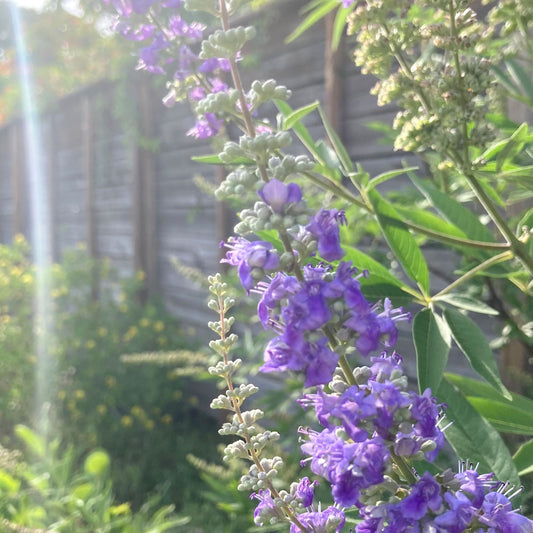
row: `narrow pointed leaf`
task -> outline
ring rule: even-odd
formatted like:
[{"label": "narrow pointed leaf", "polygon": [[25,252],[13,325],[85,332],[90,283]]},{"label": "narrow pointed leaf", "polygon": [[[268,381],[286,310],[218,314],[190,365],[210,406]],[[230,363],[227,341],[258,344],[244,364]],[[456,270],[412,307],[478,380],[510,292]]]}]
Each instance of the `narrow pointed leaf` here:
[{"label": "narrow pointed leaf", "polygon": [[516,467],[520,476],[522,476],[533,472],[533,439],[521,445],[513,456],[513,460]]},{"label": "narrow pointed leaf", "polygon": [[332,39],[331,45],[333,50],[337,50],[341,41],[343,35],[345,31],[347,17],[353,10],[355,6],[351,6],[346,8],[340,7],[337,11],[334,22],[333,26]]},{"label": "narrow pointed leaf", "polygon": [[319,102],[316,101],[308,105],[300,108],[294,111],[284,118],[283,127],[286,130],[291,129],[294,125],[302,120],[306,116],[313,111],[319,106]]},{"label": "narrow pointed leaf", "polygon": [[399,262],[409,277],[416,281],[426,293],[429,291],[429,273],[427,265],[423,255],[415,240],[404,223],[401,217],[391,204],[389,204],[376,190],[370,190],[368,196],[381,228],[388,243]]},{"label": "narrow pointed leaf", "polygon": [[367,186],[368,190],[372,189],[378,185],[395,177],[401,175],[410,171],[418,170],[418,167],[406,167],[408,168],[397,169],[386,172],[378,175],[371,179]]},{"label": "narrow pointed leaf", "polygon": [[293,41],[321,19],[325,17],[325,15],[339,6],[338,0],[328,0],[318,5],[318,7],[309,13],[298,27],[286,38],[286,42],[289,43]]},{"label": "narrow pointed leaf", "polygon": [[[465,233],[454,225],[431,212],[420,208],[397,206],[396,208],[399,214],[403,216],[406,219],[423,228],[426,228],[434,232],[448,236],[456,237],[460,239],[468,239]],[[418,231],[415,227],[413,231]],[[464,248],[464,244],[461,248]]]},{"label": "narrow pointed leaf", "polygon": [[438,390],[437,398],[446,403],[446,418],[454,423],[446,430],[445,437],[455,451],[460,459],[470,461],[474,463],[480,462],[479,471],[483,473],[494,472],[498,480],[507,481],[517,486],[520,484],[517,472],[508,449],[499,434],[474,408],[463,395],[460,390],[451,385],[447,380],[443,379]]},{"label": "narrow pointed leaf", "polygon": [[473,369],[495,389],[507,399],[511,399],[510,393],[506,388],[501,381],[493,353],[484,334],[477,325],[468,317],[457,311],[450,309],[446,309],[443,314],[444,318],[450,329],[453,338],[456,343],[468,360]]},{"label": "narrow pointed leaf", "polygon": [[495,398],[495,392],[493,388],[484,382],[471,378],[464,377],[457,374],[447,373],[445,375],[446,379],[457,387],[468,397],[476,397],[492,399],[496,399],[507,404],[518,408],[527,412],[533,412],[533,400],[519,394],[511,393],[511,400],[507,399],[499,394],[497,394]]},{"label": "narrow pointed leaf", "polygon": [[450,222],[465,232],[468,238],[481,241],[494,242],[494,238],[488,229],[481,223],[476,215],[466,207],[448,195],[438,190],[426,180],[421,180],[411,173],[408,175],[415,185],[441,214],[444,217]]},{"label": "narrow pointed leaf", "polygon": [[[301,122],[296,122],[293,127],[293,130],[309,152],[315,157],[318,162],[324,165],[325,161],[321,157],[314,141],[308,130]],[[289,104],[282,100],[276,100],[273,101],[284,118],[288,117],[294,111]]]},{"label": "narrow pointed leaf", "polygon": [[[204,164],[221,165],[225,165],[225,163],[221,161],[220,157],[216,153],[211,155],[197,156],[190,157],[193,161],[198,162]],[[253,160],[243,157],[239,157],[232,161],[231,165],[247,165],[256,164]]]},{"label": "narrow pointed leaf", "polygon": [[486,418],[498,431],[505,433],[527,435],[533,436],[533,413],[524,410],[512,404],[488,398],[472,397],[468,396],[467,399],[472,404],[476,411]]},{"label": "narrow pointed leaf", "polygon": [[346,175],[350,173],[355,171],[353,164],[349,155],[345,147],[340,138],[331,125],[324,112],[320,106],[319,112],[330,141],[336,153],[344,168]]},{"label": "narrow pointed leaf", "polygon": [[496,316],[500,314],[498,311],[479,300],[466,294],[453,293],[449,293],[433,299],[433,301],[443,301],[459,308],[478,313]]},{"label": "narrow pointed leaf", "polygon": [[369,274],[369,278],[359,280],[363,283],[367,281],[377,280],[386,282],[399,287],[403,287],[403,283],[390,273],[389,270],[377,261],[357,248],[346,246],[344,248],[346,253],[342,260],[345,261],[351,261],[354,267],[355,267],[361,271],[368,270]]},{"label": "narrow pointed leaf", "polygon": [[441,380],[448,360],[448,356],[451,344],[451,338],[450,333],[446,325],[438,315],[434,315],[430,309],[424,309],[415,316],[413,323],[413,337],[415,346],[417,365],[417,370],[419,389],[421,393],[427,388],[433,390],[437,390]]}]

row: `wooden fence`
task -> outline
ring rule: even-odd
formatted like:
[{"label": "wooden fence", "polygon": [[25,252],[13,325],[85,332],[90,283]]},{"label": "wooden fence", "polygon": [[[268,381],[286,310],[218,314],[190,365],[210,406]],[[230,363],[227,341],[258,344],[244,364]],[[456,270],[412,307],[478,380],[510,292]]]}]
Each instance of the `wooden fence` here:
[{"label": "wooden fence", "polygon": [[[229,221],[222,208],[193,184],[193,175],[200,174],[212,181],[217,180],[216,171],[194,163],[190,156],[211,152],[209,145],[185,136],[194,121],[187,107],[179,105],[167,110],[161,103],[164,89],[152,89],[145,74],[139,73],[130,85],[102,82],[64,98],[50,111],[39,116],[43,154],[40,164],[47,186],[47,199],[51,222],[51,247],[54,260],[60,259],[63,251],[83,242],[94,257],[108,257],[120,274],[129,275],[138,269],[146,272],[146,292],[161,295],[171,310],[187,324],[203,326],[207,317],[204,294],[176,272],[171,263],[172,256],[207,273],[218,270],[219,241],[228,235]],[[346,144],[351,157],[372,174],[400,166],[400,156],[378,142],[380,135],[364,125],[371,120],[391,121],[394,112],[390,107],[378,108],[369,91],[375,81],[357,72],[347,52],[332,54],[326,45],[327,24],[318,24],[291,45],[284,44],[284,39],[296,27],[304,0],[284,0],[260,14],[258,36],[247,54],[248,60],[242,71],[245,80],[273,78],[292,89],[291,106],[298,107],[319,98]],[[0,241],[8,244],[16,233],[22,233],[32,240],[32,215],[23,120],[15,120],[0,128]],[[307,125],[316,139],[324,136],[317,115],[308,117]],[[146,149],[131,134],[132,129],[155,141],[157,151]]]}]

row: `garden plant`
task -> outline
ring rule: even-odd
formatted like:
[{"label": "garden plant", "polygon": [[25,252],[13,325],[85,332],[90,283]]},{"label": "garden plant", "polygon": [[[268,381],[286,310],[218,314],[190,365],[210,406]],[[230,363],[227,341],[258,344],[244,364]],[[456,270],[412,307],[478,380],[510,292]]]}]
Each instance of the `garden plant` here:
[{"label": "garden plant", "polygon": [[[251,4],[244,0],[115,0],[118,33],[140,44],[138,68],[169,77],[165,105],[187,100],[197,118],[188,134],[201,139],[212,138],[215,154],[195,158],[203,163],[223,166],[228,175],[215,193],[220,200],[235,196],[250,203],[239,212],[240,221],[226,244],[226,263],[236,267],[245,292],[257,296],[259,321],[272,335],[264,352],[263,372],[301,377],[300,407],[314,414],[315,421],[291,436],[301,449],[302,475],[283,485],[283,458],[269,454],[271,443],[281,438],[277,431],[261,429],[257,421],[270,413],[242,406],[258,389],[252,383],[235,383],[244,355],[237,357],[237,335],[231,332],[235,297],[219,274],[210,277],[210,307],[219,317],[208,325],[218,337],[209,344],[220,360],[208,370],[225,382],[226,392],[213,400],[212,407],[232,413],[219,432],[236,440],[225,447],[224,458],[251,462],[238,485],[255,499],[254,523],[266,530],[324,533],[353,530],[362,532],[532,532],[520,478],[533,470],[533,440],[532,399],[509,391],[501,380],[491,346],[470,313],[484,314],[504,323],[499,345],[511,342],[531,352],[533,248],[532,229],[533,134],[526,122],[514,123],[504,111],[509,99],[533,109],[531,78],[533,9],[527,0],[489,2],[482,18],[466,0],[312,0],[294,39],[325,16],[333,17],[333,46],[339,46],[345,28],[352,37],[356,64],[379,79],[374,89],[380,104],[395,103],[399,109],[389,135],[396,149],[418,154],[421,165],[372,176],[352,160],[318,103],[293,110],[288,88],[267,77],[244,87],[239,64],[255,34],[254,26],[239,25]],[[425,253],[428,242],[459,251],[463,259],[449,285],[434,290]],[[389,265],[380,263],[354,242],[354,224],[373,220],[389,249]],[[412,325],[419,391],[412,390],[402,364],[402,356],[394,351],[400,321]],[[481,381],[444,372],[452,344],[459,349]],[[320,113],[327,142],[314,141],[304,123],[309,113]],[[406,174],[413,187],[393,197],[386,194],[386,183]],[[455,461],[442,454],[446,441],[458,456]],[[264,9],[286,9],[283,2],[269,3]],[[268,120],[273,105],[277,111],[277,121]],[[317,209],[316,187],[323,191]],[[522,436],[505,440],[501,434]]]}]

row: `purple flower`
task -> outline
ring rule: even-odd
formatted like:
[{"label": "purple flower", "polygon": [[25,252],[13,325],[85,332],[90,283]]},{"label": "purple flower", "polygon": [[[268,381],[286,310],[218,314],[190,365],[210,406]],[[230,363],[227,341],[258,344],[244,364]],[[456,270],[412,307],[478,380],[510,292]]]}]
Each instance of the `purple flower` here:
[{"label": "purple flower", "polygon": [[303,282],[301,289],[289,299],[288,303],[282,310],[281,316],[285,322],[287,328],[295,328],[299,330],[309,331],[313,331],[318,329],[325,325],[331,318],[331,312],[327,301],[323,293],[326,284],[321,280],[315,281],[307,281]]},{"label": "purple flower", "polygon": [[222,119],[217,119],[213,113],[206,113],[203,118],[199,118],[196,123],[194,127],[187,131],[187,135],[192,136],[198,139],[206,139],[216,135],[220,130],[224,122]]},{"label": "purple flower", "polygon": [[342,258],[345,253],[340,244],[339,224],[346,224],[346,219],[343,211],[339,211],[335,209],[329,210],[321,208],[316,215],[311,218],[310,223],[306,226],[306,230],[308,231],[318,239],[318,251],[321,257],[328,261],[334,261]]},{"label": "purple flower", "polygon": [[303,507],[309,507],[312,505],[314,496],[314,487],[319,483],[316,481],[310,482],[309,477],[305,477],[300,480],[297,486],[295,493],[295,496],[301,500]]},{"label": "purple flower", "polygon": [[230,64],[228,59],[224,58],[207,58],[198,68],[198,72],[211,72],[219,69],[223,71],[230,71]]},{"label": "purple flower", "polygon": [[151,6],[151,5],[155,3],[155,0],[131,0],[131,5],[134,12],[138,14],[143,15],[147,13]]},{"label": "purple flower", "polygon": [[289,203],[296,203],[301,201],[302,196],[302,192],[300,188],[297,184],[293,183],[286,185],[282,182],[276,179],[273,179],[266,183],[258,193],[262,200],[271,207],[275,213],[282,213],[285,207]]},{"label": "purple flower", "polygon": [[342,5],[344,8],[348,8],[349,7],[353,4],[354,4],[356,0],[342,0]]},{"label": "purple flower", "polygon": [[[344,513],[336,507],[331,506],[322,511],[313,511],[299,514],[298,519],[301,523],[304,526],[314,533],[336,533],[340,532],[344,525],[345,521]],[[300,533],[300,528],[294,524],[291,524],[290,533]]]},{"label": "purple flower", "polygon": [[242,285],[249,291],[252,287],[254,283],[252,272],[253,268],[259,269],[272,270],[278,267],[279,263],[279,259],[277,255],[273,250],[272,244],[264,241],[256,241],[250,242],[243,238],[238,237],[236,238],[230,238],[226,245],[229,249],[225,258],[220,262],[225,262],[238,267],[238,272]]},{"label": "purple flower", "polygon": [[276,506],[272,497],[269,489],[265,489],[251,495],[251,498],[257,498],[260,502],[257,506],[254,513],[254,523],[257,525],[263,525],[269,523],[271,519],[275,518],[282,519],[283,515],[281,509]]},{"label": "purple flower", "polygon": [[429,509],[434,512],[438,511],[442,504],[441,487],[429,472],[426,472],[418,482],[412,488],[410,494],[397,505],[404,517],[409,519],[420,520],[426,515]]},{"label": "purple flower", "polygon": [[482,512],[478,518],[481,523],[490,527],[489,531],[496,533],[529,533],[533,532],[533,521],[513,510],[510,500],[504,495],[498,492],[491,492],[486,495],[482,508]]},{"label": "purple flower", "polygon": [[434,519],[434,523],[447,533],[462,533],[470,523],[474,514],[475,509],[471,505],[470,499],[459,491],[455,496],[449,492],[444,495],[445,502],[448,504],[449,510],[441,514]]},{"label": "purple flower", "polygon": [[258,305],[258,315],[265,329],[269,329],[280,320],[280,316],[275,312],[281,300],[289,295],[294,293],[299,289],[300,285],[297,279],[293,276],[289,276],[279,271],[274,277],[269,284],[263,283],[258,283],[258,291],[263,293],[262,297]]}]

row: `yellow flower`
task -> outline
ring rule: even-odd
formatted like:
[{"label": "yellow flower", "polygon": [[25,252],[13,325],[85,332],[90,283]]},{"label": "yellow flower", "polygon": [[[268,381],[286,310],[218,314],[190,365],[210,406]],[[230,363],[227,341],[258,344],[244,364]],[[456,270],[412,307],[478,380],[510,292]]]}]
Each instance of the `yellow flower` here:
[{"label": "yellow flower", "polygon": [[173,420],[171,415],[170,414],[166,414],[161,417],[161,422],[166,425],[171,425]]},{"label": "yellow flower", "polygon": [[85,398],[85,391],[80,389],[77,389],[74,394],[76,399],[81,399]]},{"label": "yellow flower", "polygon": [[151,323],[151,321],[147,318],[142,318],[139,323],[141,327],[148,327]]},{"label": "yellow flower", "polygon": [[138,328],[135,326],[131,326],[128,330],[123,337],[123,339],[126,343],[127,342],[133,339],[139,332]]},{"label": "yellow flower", "polygon": [[137,405],[136,405],[131,408],[131,412],[134,416],[139,417],[143,417],[145,413],[144,412],[143,408]]},{"label": "yellow flower", "polygon": [[100,337],[104,337],[106,336],[108,332],[107,328],[103,327],[99,327],[101,328],[98,328],[98,334]]},{"label": "yellow flower", "polygon": [[124,415],[121,419],[121,424],[125,427],[131,427],[133,424],[133,419],[132,417],[128,415]]},{"label": "yellow flower", "polygon": [[119,305],[119,310],[123,313],[127,313],[129,308],[127,304],[123,303]]},{"label": "yellow flower", "polygon": [[146,276],[144,272],[142,271],[138,271],[136,274],[136,278],[138,281],[142,281],[144,280]]},{"label": "yellow flower", "polygon": [[146,429],[150,431],[154,429],[155,425],[154,421],[149,419],[150,420],[146,420],[144,424],[145,429]]},{"label": "yellow flower", "polygon": [[58,399],[60,400],[64,400],[66,396],[66,391],[64,390],[60,390],[57,394]]},{"label": "yellow flower", "polygon": [[163,321],[159,320],[154,323],[153,328],[156,332],[160,332],[164,329],[165,325],[164,325]]},{"label": "yellow flower", "polygon": [[107,412],[107,407],[103,404],[99,404],[96,409],[97,409],[97,412],[101,415],[105,415]]},{"label": "yellow flower", "polygon": [[105,383],[107,386],[107,387],[111,388],[115,386],[117,382],[116,378],[113,376],[106,376],[105,379]]},{"label": "yellow flower", "polygon": [[167,340],[169,340],[164,336],[158,336],[157,339],[157,343],[161,346],[163,346],[167,344]]},{"label": "yellow flower", "polygon": [[95,341],[91,339],[92,340],[88,340],[85,344],[85,347],[88,349],[93,349],[96,345]]},{"label": "yellow flower", "polygon": [[21,279],[24,284],[29,284],[33,282],[33,278],[31,274],[26,273],[26,274],[23,275]]}]

